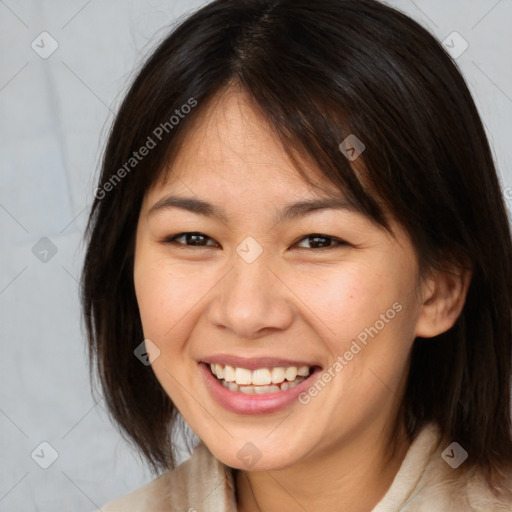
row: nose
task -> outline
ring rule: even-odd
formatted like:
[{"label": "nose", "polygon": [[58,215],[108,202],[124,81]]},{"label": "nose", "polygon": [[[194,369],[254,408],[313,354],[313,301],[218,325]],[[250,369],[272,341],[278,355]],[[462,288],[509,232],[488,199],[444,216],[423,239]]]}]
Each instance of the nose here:
[{"label": "nose", "polygon": [[215,294],[209,309],[209,320],[216,327],[229,330],[233,336],[241,339],[254,340],[266,335],[275,330],[283,330],[289,327],[293,318],[293,308],[290,300],[293,296],[277,273],[269,267],[265,257],[261,256],[255,261],[248,263],[242,258],[237,255],[233,258],[233,267],[215,289]]}]

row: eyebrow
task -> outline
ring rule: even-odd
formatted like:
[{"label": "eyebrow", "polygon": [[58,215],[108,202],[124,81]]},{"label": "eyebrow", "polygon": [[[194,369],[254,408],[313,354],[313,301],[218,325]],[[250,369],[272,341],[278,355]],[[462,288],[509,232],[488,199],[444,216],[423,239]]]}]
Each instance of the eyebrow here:
[{"label": "eyebrow", "polygon": [[[305,216],[321,210],[331,209],[351,212],[356,213],[363,213],[359,208],[342,197],[334,197],[330,198],[313,199],[296,202],[285,205],[278,215],[274,217],[274,221],[278,223]],[[148,216],[168,209],[177,208],[197,214],[218,219],[225,224],[229,224],[229,219],[224,209],[201,199],[171,195],[163,198],[149,209]]]}]

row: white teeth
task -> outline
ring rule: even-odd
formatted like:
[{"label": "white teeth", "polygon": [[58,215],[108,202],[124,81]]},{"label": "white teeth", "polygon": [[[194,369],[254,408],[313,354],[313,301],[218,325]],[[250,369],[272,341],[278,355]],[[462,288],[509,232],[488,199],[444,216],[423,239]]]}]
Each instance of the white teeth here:
[{"label": "white teeth", "polygon": [[297,373],[298,375],[303,376],[309,376],[309,367],[307,366],[302,366],[298,368]]},{"label": "white teeth", "polygon": [[235,382],[240,385],[248,385],[252,383],[252,371],[244,368],[238,368],[238,366],[235,370]]},{"label": "white teeth", "polygon": [[235,380],[235,370],[232,366],[226,365],[224,368],[223,379],[227,382],[234,382]]},{"label": "white teeth", "polygon": [[297,376],[297,367],[287,367],[285,373],[285,378],[289,381],[293,381]]},{"label": "white teeth", "polygon": [[218,364],[215,363],[213,366],[213,371],[215,375],[219,378],[223,378],[223,374],[222,365]]},{"label": "white teeth", "polygon": [[220,380],[221,385],[226,388],[233,392],[248,394],[269,394],[276,393],[281,391],[285,391],[294,387],[304,380],[304,377],[298,377],[295,381],[289,382],[283,382],[280,387],[275,385],[263,386],[253,386],[249,385],[241,386],[233,382],[229,383],[223,380]]},{"label": "white teeth", "polygon": [[295,366],[287,367],[262,368],[252,371],[248,369],[239,367],[235,368],[228,365],[224,366],[214,362],[210,366],[212,372],[218,379],[222,379],[228,382],[235,382],[240,385],[254,385],[261,386],[273,384],[280,384],[286,380],[290,382],[295,380],[297,376],[305,377],[309,376],[309,366],[293,367]]},{"label": "white teeth", "polygon": [[222,385],[231,391],[240,392],[247,394],[263,394],[284,391],[293,387],[304,380],[309,376],[310,370],[310,366],[292,367],[288,367],[260,368],[252,371],[245,368],[233,367],[228,365],[224,366],[213,362],[210,366],[212,372],[220,381]]},{"label": "white teeth", "polygon": [[272,382],[276,384],[279,383],[283,382],[285,379],[285,368],[283,367],[276,367],[272,369],[271,376]]},{"label": "white teeth", "polygon": [[265,386],[261,385],[263,386],[253,386],[255,394],[265,394],[279,391],[279,388],[276,386]]},{"label": "white teeth", "polygon": [[272,381],[270,372],[271,371],[266,368],[261,368],[263,369],[258,369],[253,371],[252,374],[252,383],[255,385],[267,385],[271,383]]}]

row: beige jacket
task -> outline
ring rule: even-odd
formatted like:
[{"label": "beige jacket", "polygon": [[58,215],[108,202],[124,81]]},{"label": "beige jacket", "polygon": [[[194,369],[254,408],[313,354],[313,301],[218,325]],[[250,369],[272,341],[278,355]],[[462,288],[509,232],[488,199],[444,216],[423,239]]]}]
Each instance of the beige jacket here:
[{"label": "beige jacket", "polygon": [[[457,472],[446,461],[454,465],[462,452],[458,447],[453,451],[440,444],[437,428],[431,425],[423,429],[412,444],[392,484],[385,495],[371,512],[477,512],[512,511],[512,500],[507,501],[494,497],[475,471],[465,478],[456,477]],[[214,457],[202,441],[194,451],[191,457],[172,471],[166,472],[139,489],[108,503],[99,510],[106,512],[236,512],[235,487],[231,469]]]}]

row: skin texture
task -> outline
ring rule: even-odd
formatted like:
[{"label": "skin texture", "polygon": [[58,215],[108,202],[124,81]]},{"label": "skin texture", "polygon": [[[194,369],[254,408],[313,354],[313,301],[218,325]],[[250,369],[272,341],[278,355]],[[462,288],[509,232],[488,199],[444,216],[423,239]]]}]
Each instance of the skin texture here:
[{"label": "skin texture", "polygon": [[[161,355],[151,364],[156,376],[189,425],[220,461],[239,470],[236,474],[239,511],[320,510],[369,511],[382,498],[398,470],[409,446],[402,427],[392,450],[388,447],[405,383],[410,352],[415,336],[432,337],[450,328],[460,313],[469,281],[469,274],[438,273],[420,282],[415,252],[406,234],[397,223],[392,223],[396,239],[359,213],[342,210],[325,210],[277,224],[274,218],[286,203],[324,196],[325,191],[342,195],[310,166],[323,190],[309,186],[293,167],[274,133],[244,94],[235,89],[224,91],[189,131],[166,179],[155,183],[144,199],[137,229],[134,278],[144,335],[157,345]],[[197,361],[214,354],[225,353],[245,357],[269,356],[305,360],[327,369],[346,352],[357,335],[374,324],[397,302],[402,308],[306,406],[297,402],[278,412],[250,416],[231,413],[213,401],[200,375]],[[169,194],[203,199],[225,209],[227,222],[175,208],[148,213],[152,206]],[[250,265],[236,253],[236,247],[249,235],[264,249],[261,255]],[[262,455],[250,470],[236,454],[250,441]],[[185,232],[204,233],[198,247],[181,237],[180,243],[162,243],[167,237]],[[320,248],[307,236],[318,233],[334,238],[320,241]],[[345,240],[349,245],[336,245],[336,239]]]}]

